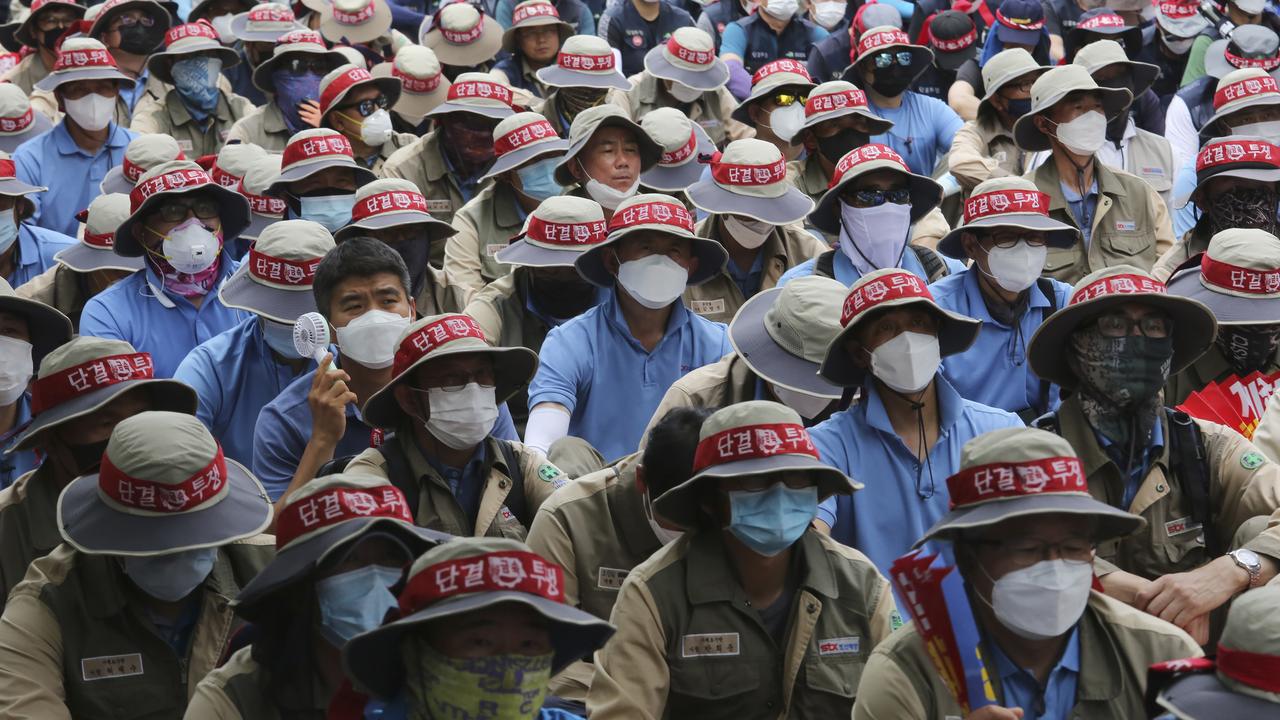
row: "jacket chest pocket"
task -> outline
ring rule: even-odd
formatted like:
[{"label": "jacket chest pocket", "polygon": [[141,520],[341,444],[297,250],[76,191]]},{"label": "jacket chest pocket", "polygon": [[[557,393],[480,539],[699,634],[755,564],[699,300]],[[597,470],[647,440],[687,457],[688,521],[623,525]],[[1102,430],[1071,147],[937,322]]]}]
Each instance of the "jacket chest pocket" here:
[{"label": "jacket chest pocket", "polygon": [[[65,678],[66,704],[73,718],[95,720],[108,718],[129,719],[173,718],[181,715],[186,698],[185,688],[175,687],[174,674],[166,672],[159,665],[163,660],[133,652],[124,653],[77,658],[67,657],[67,674]],[[75,653],[82,655],[93,653]]]},{"label": "jacket chest pocket", "polygon": [[1148,269],[1156,260],[1156,244],[1154,233],[1149,227],[1144,227],[1137,219],[1126,219],[1114,210],[1101,219],[1094,235],[1094,242],[1100,242],[1104,255],[1142,261],[1140,266]]},{"label": "jacket chest pocket", "polygon": [[864,665],[864,659],[858,655],[844,658],[834,658],[818,660],[812,657],[806,659],[805,668],[793,691],[791,707],[791,717],[801,720],[846,717],[851,713]]},{"label": "jacket chest pocket", "polygon": [[761,691],[759,673],[772,667],[765,658],[723,658],[701,656],[682,658],[671,663],[670,670],[670,685],[665,716],[671,720],[723,718],[738,720],[749,717],[763,717],[768,714],[761,699],[752,695]]},{"label": "jacket chest pocket", "polygon": [[1075,245],[1067,248],[1049,248],[1047,253],[1043,270],[1043,275],[1058,277],[1062,274],[1070,272],[1074,265],[1079,261],[1080,252]]},{"label": "jacket chest pocket", "polygon": [[522,541],[526,539],[527,529],[505,505],[499,509],[497,514],[486,534],[491,537],[500,537]]},{"label": "jacket chest pocket", "polygon": [[1138,573],[1150,577],[1176,572],[1190,571],[1208,561],[1205,539],[1206,528],[1201,527],[1193,518],[1188,498],[1175,487],[1170,492],[1142,513],[1149,523],[1146,543],[1131,538],[1127,542]]}]

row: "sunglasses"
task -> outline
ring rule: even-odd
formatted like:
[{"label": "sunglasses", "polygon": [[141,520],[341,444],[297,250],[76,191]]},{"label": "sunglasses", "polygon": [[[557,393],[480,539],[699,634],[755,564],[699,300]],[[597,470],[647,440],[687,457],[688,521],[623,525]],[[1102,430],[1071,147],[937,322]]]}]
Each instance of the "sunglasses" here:
[{"label": "sunglasses", "polygon": [[808,96],[788,93],[779,93],[772,96],[772,100],[777,106],[784,107],[797,103],[803,105],[807,102]]},{"label": "sunglasses", "polygon": [[388,109],[390,104],[388,98],[384,95],[378,95],[377,97],[364,100],[357,103],[340,107],[339,110],[346,110],[355,109],[361,117],[367,117],[380,109],[384,110]]},{"label": "sunglasses", "polygon": [[322,75],[327,73],[329,69],[329,63],[320,58],[304,57],[294,57],[284,62],[279,68],[295,75],[299,75],[311,73]]},{"label": "sunglasses", "polygon": [[914,57],[913,53],[909,51],[900,51],[895,53],[887,52],[882,52],[872,57],[876,68],[884,69],[891,67],[895,62],[902,67],[908,67],[912,64]]},{"label": "sunglasses", "polygon": [[217,201],[212,198],[198,198],[189,201],[179,200],[170,200],[158,206],[156,210],[157,215],[163,222],[178,222],[184,220],[189,213],[200,219],[212,219],[219,216],[219,207]]},{"label": "sunglasses", "polygon": [[887,202],[898,204],[910,204],[910,189],[906,188],[887,190],[855,190],[849,193],[845,193],[845,197],[852,201],[853,206],[862,208],[879,206]]}]

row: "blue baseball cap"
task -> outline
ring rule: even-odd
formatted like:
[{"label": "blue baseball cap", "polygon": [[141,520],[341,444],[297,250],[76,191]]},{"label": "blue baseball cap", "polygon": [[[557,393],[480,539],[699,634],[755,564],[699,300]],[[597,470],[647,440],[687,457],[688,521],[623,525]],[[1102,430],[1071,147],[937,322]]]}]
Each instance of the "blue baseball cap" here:
[{"label": "blue baseball cap", "polygon": [[1043,8],[1038,0],[1003,0],[996,13],[998,37],[1002,43],[1035,47],[1040,41],[1044,25]]}]

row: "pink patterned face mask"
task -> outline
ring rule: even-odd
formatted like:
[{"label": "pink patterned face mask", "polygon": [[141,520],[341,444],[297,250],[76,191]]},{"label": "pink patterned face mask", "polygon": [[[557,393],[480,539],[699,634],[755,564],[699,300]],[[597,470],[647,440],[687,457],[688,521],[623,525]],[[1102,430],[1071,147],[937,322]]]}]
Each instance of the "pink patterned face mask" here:
[{"label": "pink patterned face mask", "polygon": [[168,261],[154,253],[148,253],[148,260],[154,269],[161,277],[166,291],[188,298],[204,296],[213,289],[219,275],[221,260],[221,256],[209,267],[196,273],[186,273],[176,270]]}]

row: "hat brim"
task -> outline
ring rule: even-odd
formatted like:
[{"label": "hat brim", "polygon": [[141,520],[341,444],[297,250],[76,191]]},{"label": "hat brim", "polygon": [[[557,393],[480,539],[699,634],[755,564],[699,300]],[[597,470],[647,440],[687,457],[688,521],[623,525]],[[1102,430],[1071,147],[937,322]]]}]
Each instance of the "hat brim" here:
[{"label": "hat brim", "polygon": [[32,361],[37,363],[49,352],[71,340],[74,331],[70,319],[56,309],[38,301],[14,295],[0,296],[0,311],[24,317],[27,322],[29,337],[28,341],[32,346]]},{"label": "hat brim", "polygon": [[[1209,45],[1204,55],[1204,62],[1206,74],[1218,80],[1238,69],[1226,60],[1225,52],[1229,43],[1229,39],[1219,39]],[[1273,77],[1280,78],[1280,68],[1268,72]]]},{"label": "hat brim", "polygon": [[762,83],[752,88],[751,93],[736,106],[731,114],[731,118],[750,126],[754,126],[754,122],[750,119],[749,108],[752,103],[774,93],[780,92],[787,88],[801,88],[810,91],[818,86],[813,82],[788,82],[775,85],[769,85]]},{"label": "hat brim", "polygon": [[252,42],[275,43],[280,36],[297,29],[302,29],[301,25],[294,23],[294,27],[276,31],[248,31],[249,11],[234,14],[231,25],[235,39],[245,42]]},{"label": "hat brim", "polygon": [[252,240],[256,240],[266,228],[285,219],[282,217],[275,217],[257,214],[251,212],[250,223],[240,234],[241,238]]},{"label": "hat brim", "polygon": [[[99,13],[93,19],[87,36],[93,38],[99,38],[106,32],[105,25],[115,16],[132,9],[140,9],[149,14],[158,21],[163,20],[163,31],[171,28],[174,21],[174,15],[170,13],[169,3],[156,0],[129,0],[113,6]],[[172,3],[175,10],[176,10],[176,3]]]},{"label": "hat brim", "polygon": [[46,192],[49,188],[42,186],[37,186],[31,185],[15,177],[0,179],[0,195],[14,197],[20,197],[35,193]]},{"label": "hat brim", "polygon": [[787,225],[804,219],[814,210],[813,200],[790,183],[784,181],[785,191],[777,197],[763,197],[739,194],[725,189],[710,178],[705,178],[688,187],[687,196],[697,208],[713,214],[735,214],[776,225]]},{"label": "hat brim", "polygon": [[1216,318],[1219,325],[1239,325],[1280,323],[1280,297],[1242,297],[1214,291],[1206,287],[1202,281],[1202,276],[1198,264],[1175,273],[1167,284],[1169,294],[1197,301],[1206,306]]},{"label": "hat brim", "polygon": [[662,149],[640,125],[627,117],[619,115],[610,115],[601,119],[590,134],[571,140],[568,149],[554,171],[554,178],[561,186],[568,187],[578,183],[569,170],[569,164],[586,146],[600,130],[609,127],[619,127],[632,131],[636,138],[640,147],[641,165],[641,175],[656,165],[662,154]]},{"label": "hat brim", "polygon": [[222,65],[224,69],[237,65],[240,61],[240,55],[232,49],[210,40],[207,45],[196,46],[177,52],[167,51],[154,53],[147,59],[147,67],[151,74],[168,84],[173,85],[174,81],[171,72],[172,66],[174,62],[186,56],[208,53],[212,53],[222,60]]},{"label": "hat brim", "polygon": [[[430,112],[445,100],[452,83],[442,73],[439,77],[439,83],[435,89],[427,93],[415,93],[406,91],[402,88],[398,100],[393,104],[392,109],[404,117],[414,119],[415,124],[419,122]],[[379,78],[393,78],[393,63],[387,62],[375,66],[369,73],[373,76]]]},{"label": "hat brim", "polygon": [[1002,215],[980,218],[969,223],[961,225],[952,230],[938,242],[937,250],[946,256],[959,260],[969,259],[962,247],[961,237],[965,231],[972,231],[976,229],[1009,227],[1037,231],[1045,233],[1048,246],[1052,248],[1067,248],[1073,246],[1080,237],[1080,231],[1074,227],[1055,220],[1047,216],[1031,213],[1011,213]]},{"label": "hat brim", "polygon": [[442,357],[465,354],[488,354],[493,360],[495,379],[495,398],[497,403],[501,404],[529,385],[538,369],[538,354],[525,347],[497,347],[466,342],[454,342],[455,347],[445,347],[419,359],[397,375],[381,389],[371,396],[361,410],[367,423],[380,428],[393,428],[402,420],[403,414],[394,395],[395,388],[400,385],[423,363]]},{"label": "hat brim", "polygon": [[402,81],[397,78],[386,76],[377,76],[370,79],[354,83],[340,94],[334,98],[325,114],[332,112],[342,103],[351,92],[362,87],[373,86],[387,98],[389,105],[394,106],[402,93]]},{"label": "hat brim", "polygon": [[618,72],[596,74],[567,70],[556,65],[549,65],[534,72],[537,79],[547,85],[558,88],[569,87],[577,87],[601,89],[616,89],[624,91],[631,91],[632,87],[630,82]]},{"label": "hat brim", "polygon": [[678,82],[691,88],[706,92],[715,90],[725,85],[728,81],[730,73],[726,65],[718,58],[714,59],[709,69],[697,72],[675,66],[664,56],[665,44],[659,44],[650,50],[644,57],[644,68],[656,78]]},{"label": "hat brim", "polygon": [[1215,672],[1189,674],[1176,680],[1161,692],[1156,702],[1160,707],[1177,713],[1177,717],[1196,718],[1252,718],[1256,720],[1273,719],[1280,713],[1275,702],[1234,691],[1225,685]]},{"label": "hat brim", "polygon": [[917,548],[932,539],[953,541],[957,535],[965,531],[990,526],[1014,518],[1050,514],[1063,514],[1092,517],[1098,520],[1096,540],[1126,537],[1146,525],[1146,519],[1098,501],[1086,494],[1047,493],[1043,494],[994,500],[977,505],[951,510],[929,529],[912,547]]},{"label": "hat brim", "polygon": [[494,163],[481,179],[487,180],[505,172],[522,166],[534,160],[551,156],[562,154],[568,150],[569,144],[567,140],[559,138],[531,145],[509,152],[495,159]]},{"label": "hat brim", "polygon": [[848,116],[855,115],[861,118],[869,129],[869,135],[877,135],[887,133],[893,126],[893,122],[875,115],[867,107],[847,106],[840,109],[823,113],[806,118],[801,126],[801,130],[810,129],[824,122]]},{"label": "hat brim", "polygon": [[758,293],[746,301],[732,319],[728,327],[728,338],[737,354],[757,376],[769,383],[794,391],[835,400],[842,395],[842,388],[832,385],[818,374],[819,364],[786,352],[769,334],[764,320],[782,293],[782,288],[773,288]]},{"label": "hat brim", "polygon": [[280,323],[291,325],[303,314],[317,310],[313,293],[309,286],[295,290],[285,290],[260,284],[251,278],[248,272],[251,263],[245,262],[219,287],[218,297],[223,304],[231,308],[244,310]]},{"label": "hat brim", "polygon": [[608,272],[603,263],[604,253],[622,238],[634,232],[645,230],[654,230],[691,240],[694,254],[698,261],[698,269],[690,275],[687,286],[695,286],[706,282],[719,274],[728,262],[728,253],[719,242],[687,233],[676,232],[668,226],[637,226],[613,234],[603,242],[580,254],[573,265],[582,277],[598,287],[610,288],[615,285],[616,278]]},{"label": "hat brim", "polygon": [[515,54],[516,50],[516,32],[521,29],[551,25],[558,26],[559,39],[561,43],[576,33],[575,27],[555,17],[541,15],[530,18],[519,24],[506,28],[503,34],[501,47],[504,52]]},{"label": "hat brim", "polygon": [[40,112],[33,112],[32,124],[27,128],[19,132],[10,134],[0,134],[0,151],[12,154],[20,145],[33,138],[46,132],[52,128],[53,123],[47,116]]},{"label": "hat brim", "polygon": [[268,527],[272,514],[272,508],[268,495],[256,478],[234,459],[226,458],[228,488],[221,500],[208,508],[175,515],[136,515],[119,510],[105,503],[99,495],[99,475],[95,473],[79,477],[67,486],[57,500],[57,522],[63,538],[76,549],[86,553],[126,556],[149,556],[219,546],[258,534]]},{"label": "hat brim", "polygon": [[1024,150],[1033,151],[1048,150],[1052,148],[1049,139],[1034,125],[1033,118],[1054,106],[1069,94],[1076,91],[1095,92],[1099,93],[1102,99],[1104,116],[1109,120],[1129,106],[1133,98],[1129,90],[1121,88],[1096,87],[1098,88],[1080,88],[1063,90],[1047,99],[1043,106],[1035,107],[1016,121],[1014,127],[1014,138],[1017,145]]},{"label": "hat brim", "polygon": [[132,272],[144,269],[145,263],[142,257],[123,257],[109,250],[91,248],[83,243],[79,242],[74,245],[65,248],[54,255],[54,260],[59,263],[76,272],[85,273],[103,270],[114,270]]},{"label": "hat brim", "polygon": [[217,198],[220,209],[220,219],[224,245],[239,237],[240,233],[250,225],[250,211],[247,199],[234,191],[214,183],[207,183],[202,185],[162,190],[148,197],[139,208],[126,219],[115,232],[114,252],[124,257],[141,257],[145,251],[133,236],[133,227],[147,215],[155,205],[169,196],[200,192],[210,192]]},{"label": "hat brim", "polygon": [[85,68],[57,73],[51,73],[36,83],[35,87],[40,90],[51,92],[62,85],[73,82],[89,80],[115,80],[122,84],[127,83],[131,84],[135,81],[116,69],[109,67],[100,68]]},{"label": "hat brim", "polygon": [[278,65],[285,60],[296,54],[321,55],[328,63],[327,72],[348,63],[348,59],[339,52],[319,49],[320,46],[315,46],[317,49],[293,49],[280,55],[274,55],[261,63],[258,67],[254,68],[251,79],[254,86],[265,93],[274,95],[275,89],[271,77]]},{"label": "hat brim", "polygon": [[978,46],[976,42],[968,47],[956,52],[945,52],[934,50],[934,61],[937,66],[945,70],[954,71],[966,62],[977,57]]},{"label": "hat brim", "polygon": [[909,172],[896,163],[889,161],[873,161],[865,164],[866,169],[856,174],[848,172],[838,185],[829,189],[819,200],[816,207],[808,216],[811,223],[820,230],[832,236],[840,232],[840,195],[844,186],[863,174],[883,169],[892,170],[908,177],[908,187],[911,199],[911,220],[913,224],[941,204],[944,194],[942,186],[930,178]]},{"label": "hat brim", "polygon": [[716,146],[704,129],[698,123],[693,123],[693,131],[697,139],[694,156],[679,166],[664,166],[659,163],[641,174],[641,186],[668,193],[683,192],[702,177],[706,165],[697,161],[697,156],[715,153]]},{"label": "hat brim", "polygon": [[483,15],[481,19],[482,24],[481,35],[473,42],[466,45],[456,45],[447,41],[438,28],[427,32],[421,39],[421,43],[434,51],[438,60],[442,65],[470,67],[491,61],[502,48],[503,28],[497,21],[487,15]]},{"label": "hat brim", "polygon": [[514,114],[515,110],[508,106],[491,106],[473,105],[456,102],[450,102],[446,101],[437,105],[426,113],[423,117],[437,117],[452,113],[469,113],[492,119],[501,120]]},{"label": "hat brim", "polygon": [[387,2],[374,2],[374,15],[366,21],[356,26],[339,24],[333,17],[331,4],[319,14],[321,18],[319,30],[322,36],[330,42],[339,43],[345,41],[351,43],[366,43],[386,35],[392,28],[392,12]]},{"label": "hat brim", "polygon": [[1169,375],[1173,376],[1190,365],[1204,353],[1215,340],[1217,323],[1212,311],[1200,302],[1186,297],[1164,294],[1117,294],[1103,296],[1062,308],[1043,321],[1030,340],[1027,352],[1032,371],[1041,379],[1068,389],[1077,386],[1077,379],[1068,364],[1070,335],[1085,321],[1114,307],[1131,303],[1149,305],[1165,312],[1173,318],[1173,353]]},{"label": "hat brim", "polygon": [[[976,340],[982,325],[981,321],[943,309],[927,298],[919,297],[910,297],[882,302],[871,313],[908,306],[923,306],[936,314],[940,321],[938,332],[939,349],[940,357],[945,357],[966,351]],[[846,343],[852,339],[857,328],[866,319],[865,315],[856,322],[850,322],[830,343],[820,368],[820,374],[830,382],[841,387],[860,387],[865,379],[866,369],[857,366],[849,356],[845,348]]]},{"label": "hat brim", "polygon": [[284,193],[288,184],[305,179],[323,170],[331,168],[346,168],[355,171],[357,188],[378,178],[375,174],[348,157],[333,156],[305,165],[296,165],[284,169],[268,187],[265,191],[267,195],[279,197]]},{"label": "hat brim", "polygon": [[1161,13],[1157,12],[1156,21],[1165,31],[1179,38],[1194,38],[1211,27],[1211,23],[1199,13],[1185,18],[1170,18]]},{"label": "hat brim", "polygon": [[36,415],[22,432],[16,436],[7,453],[31,448],[38,434],[74,419],[96,412],[123,393],[138,388],[147,388],[150,395],[151,405],[147,410],[168,411],[189,414],[195,414],[198,401],[194,389],[179,381],[168,379],[141,379],[125,381],[95,390],[66,401]]},{"label": "hat brim", "polygon": [[128,195],[136,185],[123,176],[123,166],[118,165],[108,170],[100,184],[99,188],[102,194],[123,194]]},{"label": "hat brim", "polygon": [[1035,30],[1012,28],[1000,22],[996,22],[995,27],[999,39],[1002,43],[1026,46],[1037,46],[1042,36],[1042,29]]},{"label": "hat brim", "polygon": [[573,267],[577,258],[581,255],[581,251],[571,250],[562,250],[538,247],[530,243],[522,235],[494,254],[494,258],[498,263],[535,268]]},{"label": "hat brim", "polygon": [[473,594],[437,602],[419,611],[352,638],[342,649],[344,669],[358,689],[384,698],[394,696],[403,684],[403,663],[398,643],[406,632],[431,621],[449,618],[509,602],[523,604],[538,613],[547,621],[549,634],[554,651],[552,666],[553,674],[602,646],[616,630],[610,624],[586,612],[565,604],[519,591],[494,591]]},{"label": "hat brim", "polygon": [[360,221],[351,223],[338,230],[334,235],[335,242],[340,242],[347,239],[368,234],[364,231],[418,224],[424,225],[428,241],[433,242],[447,238],[457,234],[458,230],[451,225],[436,218],[425,212],[412,210],[384,213],[366,218]]},{"label": "hat brim", "polygon": [[1201,127],[1199,134],[1202,141],[1216,137],[1223,133],[1215,128],[1216,123],[1226,117],[1246,108],[1250,107],[1280,105],[1280,94],[1274,93],[1265,93],[1237,101],[1229,108],[1225,108],[1216,112]]}]

